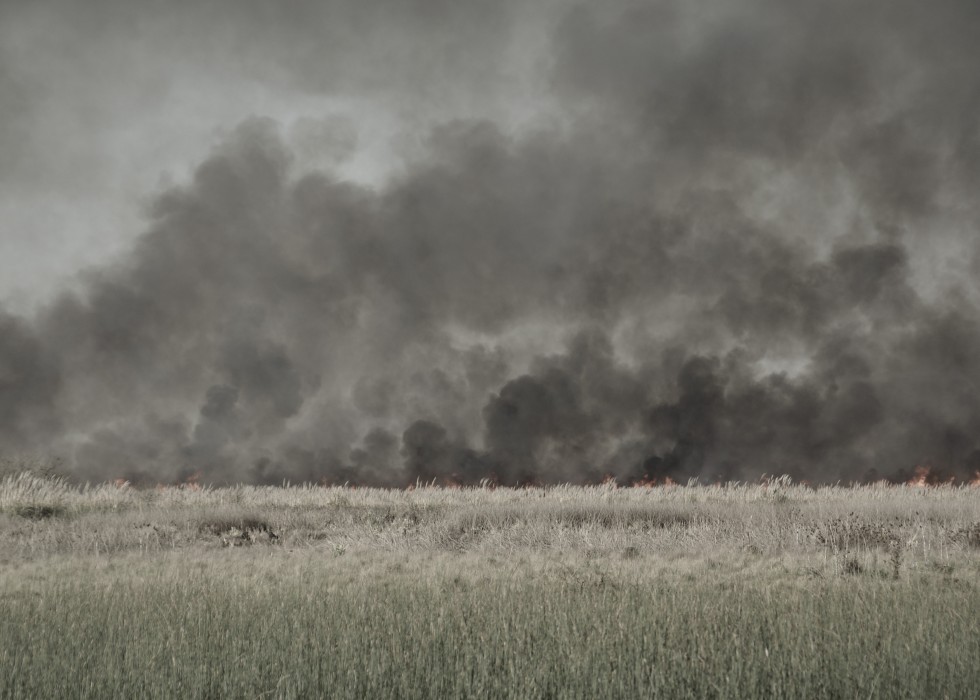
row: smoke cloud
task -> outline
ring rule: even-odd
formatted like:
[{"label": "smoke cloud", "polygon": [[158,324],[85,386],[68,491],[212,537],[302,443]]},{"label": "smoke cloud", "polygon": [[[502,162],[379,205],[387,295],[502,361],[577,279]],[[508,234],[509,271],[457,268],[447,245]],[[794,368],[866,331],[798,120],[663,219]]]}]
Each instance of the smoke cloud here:
[{"label": "smoke cloud", "polygon": [[[183,180],[152,195],[144,229],[124,254],[98,264],[33,314],[0,313],[0,451],[57,455],[77,479],[175,482],[197,473],[205,483],[305,481],[393,486],[422,482],[508,484],[738,479],[785,473],[817,483],[901,478],[919,464],[965,479],[980,467],[980,219],[975,194],[980,184],[980,8],[967,1],[775,2],[771,0],[539,3],[300,3],[295,13],[242,2],[148,14],[146,20],[190,27],[204,41],[229,19],[213,41],[255,69],[316,94],[377,95],[414,113],[397,166],[376,182],[355,182],[337,164],[310,165],[305,148],[348,156],[360,146],[349,120],[306,120],[290,131],[275,119],[245,115]],[[520,124],[504,116],[530,84],[541,114]],[[520,74],[508,73],[508,52],[522,57]],[[0,131],[0,149],[23,147]]]}]

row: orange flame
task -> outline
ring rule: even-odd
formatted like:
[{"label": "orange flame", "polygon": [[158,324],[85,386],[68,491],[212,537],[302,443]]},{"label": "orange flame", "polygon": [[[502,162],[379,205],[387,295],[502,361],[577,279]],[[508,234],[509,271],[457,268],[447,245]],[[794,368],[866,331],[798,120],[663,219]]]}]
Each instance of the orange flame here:
[{"label": "orange flame", "polygon": [[463,483],[456,474],[451,474],[451,475],[444,477],[442,485],[445,488],[453,490],[457,490],[463,488]]},{"label": "orange flame", "polygon": [[184,481],[170,484],[158,483],[153,487],[158,491],[165,491],[172,489],[195,491],[199,491],[203,488],[199,482],[202,476],[202,472],[198,471],[187,477]]},{"label": "orange flame", "polygon": [[201,471],[197,471],[186,478],[186,479],[183,483],[179,484],[179,488],[192,491],[197,491],[201,490],[200,480],[202,475]]},{"label": "orange flame", "polygon": [[921,487],[937,486],[943,484],[952,484],[957,482],[957,478],[953,476],[944,477],[943,473],[930,466],[917,466],[913,472],[913,476],[905,483],[910,486]]},{"label": "orange flame", "polygon": [[931,471],[930,467],[918,466],[914,469],[913,477],[906,482],[907,486],[921,487],[925,487],[929,485],[929,480]]},{"label": "orange flame", "polygon": [[669,476],[666,476],[661,479],[653,478],[645,478],[632,483],[633,487],[649,488],[660,487],[673,487],[679,484]]}]

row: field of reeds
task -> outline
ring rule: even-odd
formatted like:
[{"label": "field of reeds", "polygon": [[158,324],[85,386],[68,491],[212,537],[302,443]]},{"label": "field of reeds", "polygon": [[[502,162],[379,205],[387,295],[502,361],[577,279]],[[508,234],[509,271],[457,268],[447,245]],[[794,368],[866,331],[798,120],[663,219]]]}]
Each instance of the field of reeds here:
[{"label": "field of reeds", "polygon": [[135,489],[126,485],[75,486],[51,476],[20,472],[0,482],[0,698],[79,697],[293,697],[297,698],[570,697],[973,698],[980,687],[980,490],[972,486],[885,486],[810,488],[779,479],[762,484],[721,486],[500,488],[385,490],[317,486]]}]

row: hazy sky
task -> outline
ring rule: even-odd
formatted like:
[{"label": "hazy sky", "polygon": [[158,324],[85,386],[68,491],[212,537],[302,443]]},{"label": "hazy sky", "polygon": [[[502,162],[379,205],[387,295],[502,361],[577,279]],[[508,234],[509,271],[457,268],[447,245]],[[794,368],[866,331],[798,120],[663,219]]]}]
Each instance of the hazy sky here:
[{"label": "hazy sky", "polygon": [[159,2],[6,0],[0,4],[0,453],[58,456],[77,477],[170,481],[198,471],[212,481],[322,480],[401,485],[421,477],[510,482],[682,477],[743,478],[781,471],[816,480],[869,479],[928,464],[961,476],[980,468],[980,302],[977,186],[980,182],[980,7],[974,0],[826,0],[499,1],[385,0]]},{"label": "hazy sky", "polygon": [[184,180],[203,156],[237,124],[250,116],[272,117],[305,166],[327,165],[358,181],[377,182],[398,165],[401,156],[439,120],[478,115],[509,126],[528,122],[546,102],[542,45],[547,37],[543,17],[547,2],[522,9],[523,3],[381,2],[130,2],[99,0],[84,3],[4,0],[0,7],[0,294],[12,308],[26,309],[69,282],[79,269],[121,253],[144,228],[143,207],[163,186]]}]

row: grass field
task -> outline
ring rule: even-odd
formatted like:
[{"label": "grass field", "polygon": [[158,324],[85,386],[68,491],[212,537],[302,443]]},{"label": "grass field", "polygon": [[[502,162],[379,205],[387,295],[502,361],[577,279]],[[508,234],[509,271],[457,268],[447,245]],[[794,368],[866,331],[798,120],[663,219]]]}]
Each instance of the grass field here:
[{"label": "grass field", "polygon": [[72,697],[580,697],[974,698],[980,681],[980,488],[889,486],[814,489],[788,484],[640,488],[460,489],[421,488],[411,491],[309,487],[139,490],[108,485],[82,488],[32,474],[8,475],[0,486],[0,698]]}]

